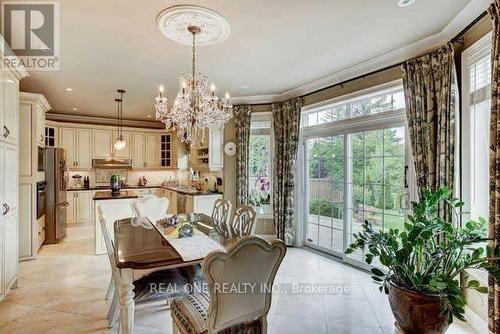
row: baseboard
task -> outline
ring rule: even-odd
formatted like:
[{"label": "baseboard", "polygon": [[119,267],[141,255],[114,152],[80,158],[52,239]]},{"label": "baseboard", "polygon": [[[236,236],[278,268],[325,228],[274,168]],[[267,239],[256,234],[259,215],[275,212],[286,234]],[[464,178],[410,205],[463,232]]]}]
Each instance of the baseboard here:
[{"label": "baseboard", "polygon": [[477,333],[487,333],[488,331],[488,323],[468,307],[466,305],[465,310],[465,318],[467,321],[468,325],[474,329]]}]

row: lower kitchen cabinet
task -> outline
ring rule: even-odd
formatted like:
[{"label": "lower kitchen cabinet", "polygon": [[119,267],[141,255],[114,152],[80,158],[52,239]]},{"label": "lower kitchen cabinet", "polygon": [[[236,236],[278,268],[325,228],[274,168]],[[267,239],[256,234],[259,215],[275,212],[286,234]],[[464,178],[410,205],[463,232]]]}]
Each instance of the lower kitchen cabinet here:
[{"label": "lower kitchen cabinet", "polygon": [[4,219],[5,247],[5,255],[9,260],[5,261],[4,273],[5,281],[6,286],[14,286],[17,279],[18,267],[18,225],[17,221],[18,219],[17,212],[9,215]]},{"label": "lower kitchen cabinet", "polygon": [[72,191],[68,193],[68,200],[67,215],[66,220],[68,224],[81,224],[88,223],[92,222],[93,213],[92,208],[92,191]]},{"label": "lower kitchen cabinet", "polygon": [[222,199],[222,194],[215,194],[213,195],[197,195],[199,196],[186,195],[185,209],[185,213],[203,213],[211,217],[214,206],[216,199]]}]

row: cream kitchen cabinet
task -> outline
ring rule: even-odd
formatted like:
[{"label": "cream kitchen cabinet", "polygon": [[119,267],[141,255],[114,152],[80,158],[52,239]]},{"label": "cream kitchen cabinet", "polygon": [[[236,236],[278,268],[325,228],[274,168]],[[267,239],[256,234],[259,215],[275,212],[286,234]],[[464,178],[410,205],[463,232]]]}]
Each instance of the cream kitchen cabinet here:
[{"label": "cream kitchen cabinet", "polygon": [[186,195],[186,200],[185,209],[186,213],[203,213],[211,217],[215,201],[218,199],[222,199],[222,194],[211,194],[209,195]]},{"label": "cream kitchen cabinet", "polygon": [[68,198],[67,217],[66,219],[68,224],[83,224],[92,222],[93,211],[92,206],[92,191],[69,191],[68,194]]},{"label": "cream kitchen cabinet", "polygon": [[19,80],[28,75],[25,70],[14,70],[4,66],[3,55],[0,51],[0,146],[0,302],[11,288],[17,287],[18,276],[19,242],[18,230],[19,210],[18,204],[19,200],[19,122]]},{"label": "cream kitchen cabinet", "polygon": [[90,169],[92,166],[92,158],[90,149],[92,140],[92,134],[90,130],[86,129],[76,129],[76,164],[79,169]]},{"label": "cream kitchen cabinet", "polygon": [[40,108],[39,107],[36,111],[35,117],[36,121],[35,140],[37,146],[44,147],[45,145],[45,112],[47,111]]},{"label": "cream kitchen cabinet", "polygon": [[159,150],[160,142],[160,136],[156,134],[146,134],[145,139],[146,146],[145,149],[146,154],[145,163],[145,167],[149,168],[154,167],[158,167],[160,164],[159,154],[160,148]]},{"label": "cream kitchen cabinet", "polygon": [[134,168],[155,168],[159,167],[160,163],[160,134],[140,133],[132,133],[132,163]]},{"label": "cream kitchen cabinet", "polygon": [[92,133],[90,129],[68,128],[61,128],[59,132],[59,139],[60,137],[59,147],[66,149],[66,159],[70,169],[90,169],[92,166],[91,146],[92,140]]},{"label": "cream kitchen cabinet", "polygon": [[3,142],[16,145],[18,144],[19,135],[18,131],[19,127],[18,113],[19,107],[19,82],[14,73],[10,71],[2,71],[2,85],[3,97],[2,95],[3,103]]},{"label": "cream kitchen cabinet", "polygon": [[224,132],[223,127],[213,127],[209,129],[209,155],[208,166],[210,171],[221,171],[223,167],[224,156],[223,155],[224,136]]},{"label": "cream kitchen cabinet", "polygon": [[197,169],[201,169],[216,172],[222,171],[223,166],[223,159],[224,161],[223,150],[224,136],[223,127],[214,127],[206,129],[204,137],[199,139],[196,145],[191,148],[191,165]]},{"label": "cream kitchen cabinet", "polygon": [[60,128],[59,135],[59,147],[65,149],[66,153],[66,159],[67,163],[70,168],[76,166],[76,137],[74,128]]},{"label": "cream kitchen cabinet", "polygon": [[[120,150],[116,150],[113,144],[113,157],[117,158],[118,159],[130,159],[131,157],[132,148],[131,141],[131,133],[129,132],[123,132],[122,135],[124,141],[125,139],[126,145],[124,148]],[[112,143],[114,144],[116,140],[118,137],[118,133],[119,132],[115,131],[113,132],[113,136]]]},{"label": "cream kitchen cabinet", "polygon": [[166,213],[171,214],[177,214],[177,193],[174,191],[167,189],[161,189],[161,195],[159,196],[167,198],[169,202],[168,212]]},{"label": "cream kitchen cabinet", "polygon": [[107,159],[113,156],[113,144],[112,142],[113,134],[111,130],[93,130],[93,142],[92,157],[95,159]]},{"label": "cream kitchen cabinet", "polygon": [[132,164],[134,168],[142,168],[146,166],[144,166],[145,160],[145,154],[144,150],[145,142],[145,135],[142,133],[132,133]]}]

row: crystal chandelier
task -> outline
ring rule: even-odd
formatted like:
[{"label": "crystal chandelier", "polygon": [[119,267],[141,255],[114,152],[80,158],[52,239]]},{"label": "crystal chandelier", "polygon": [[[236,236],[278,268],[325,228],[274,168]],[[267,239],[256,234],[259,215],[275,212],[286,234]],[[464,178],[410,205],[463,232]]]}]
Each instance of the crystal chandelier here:
[{"label": "crystal chandelier", "polygon": [[120,94],[120,98],[114,99],[117,104],[117,138],[114,144],[114,148],[118,151],[124,149],[126,146],[126,142],[123,138],[123,110],[122,106],[123,102],[123,95],[126,91],[122,89],[119,89],[116,91]]},{"label": "crystal chandelier", "polygon": [[169,109],[167,104],[168,100],[164,95],[164,87],[162,83],[159,88],[159,94],[155,100],[156,119],[164,123],[167,130],[172,130],[177,132],[183,142],[190,143],[192,147],[195,145],[198,137],[202,137],[201,142],[203,143],[206,128],[217,126],[222,127],[232,116],[232,107],[229,94],[227,91],[223,99],[215,95],[216,90],[216,86],[212,83],[209,88],[209,77],[196,71],[196,35],[201,32],[201,28],[197,26],[190,26],[186,29],[192,34],[192,74],[182,73],[180,77],[179,90],[173,103],[173,106]]}]

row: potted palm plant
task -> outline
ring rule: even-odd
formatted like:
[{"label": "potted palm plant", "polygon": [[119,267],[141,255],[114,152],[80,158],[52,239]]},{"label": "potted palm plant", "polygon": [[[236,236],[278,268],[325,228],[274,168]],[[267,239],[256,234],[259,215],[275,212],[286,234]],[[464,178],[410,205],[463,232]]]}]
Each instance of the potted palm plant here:
[{"label": "potted palm plant", "polygon": [[453,198],[451,191],[446,188],[441,188],[436,191],[424,190],[419,202],[412,202],[412,212],[408,217],[402,230],[392,229],[385,231],[374,228],[370,222],[365,221],[361,232],[354,234],[354,241],[345,252],[349,254],[364,249],[364,259],[369,265],[377,261],[382,269],[376,268],[371,269],[373,281],[380,285],[379,290],[389,295],[389,302],[396,321],[396,327],[404,333],[444,333],[455,317],[464,321],[464,308],[466,304],[464,289],[473,289],[481,293],[487,293],[487,288],[482,286],[475,280],[463,281],[459,275],[466,269],[475,268],[487,270],[496,280],[500,280],[500,246],[493,247],[485,246],[484,234],[487,223],[482,217],[479,221],[468,221],[461,228],[446,222],[438,216],[438,211],[445,206],[451,207],[454,214],[458,217],[458,212],[465,203]]}]

